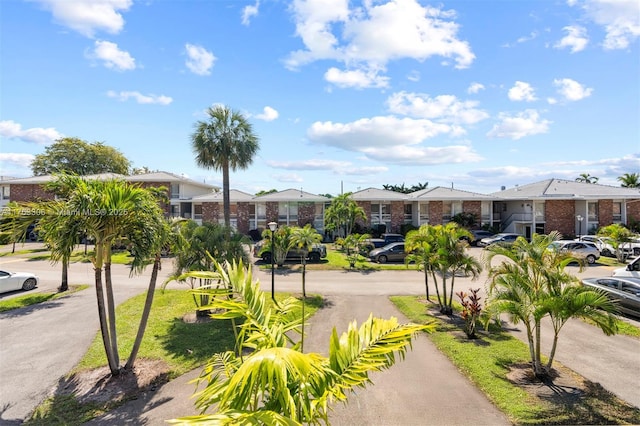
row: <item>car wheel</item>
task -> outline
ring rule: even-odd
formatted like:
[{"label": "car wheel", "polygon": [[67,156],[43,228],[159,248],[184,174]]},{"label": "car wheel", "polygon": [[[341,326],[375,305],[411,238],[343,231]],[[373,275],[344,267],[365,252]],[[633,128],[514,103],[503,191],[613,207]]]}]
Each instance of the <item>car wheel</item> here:
[{"label": "car wheel", "polygon": [[611,251],[607,249],[603,249],[605,250],[602,250],[601,254],[604,256],[609,257],[613,257],[613,255]]},{"label": "car wheel", "polygon": [[634,255],[635,256],[640,256],[640,248],[635,248],[633,249]]},{"label": "car wheel", "polygon": [[264,253],[262,256],[262,260],[266,263],[271,263],[271,253]]},{"label": "car wheel", "polygon": [[594,255],[588,255],[586,258],[587,263],[590,264],[594,264],[596,261],[596,259]]},{"label": "car wheel", "polygon": [[319,262],[320,260],[320,254],[315,252],[311,252],[310,254],[309,252],[309,260],[312,262]]},{"label": "car wheel", "polygon": [[22,289],[26,291],[33,290],[36,286],[36,280],[33,278],[27,278],[29,279],[25,280],[22,286]]},{"label": "car wheel", "polygon": [[377,260],[378,260],[378,262],[382,264],[387,262],[388,259],[387,258],[385,255],[380,255],[382,256],[379,256]]}]

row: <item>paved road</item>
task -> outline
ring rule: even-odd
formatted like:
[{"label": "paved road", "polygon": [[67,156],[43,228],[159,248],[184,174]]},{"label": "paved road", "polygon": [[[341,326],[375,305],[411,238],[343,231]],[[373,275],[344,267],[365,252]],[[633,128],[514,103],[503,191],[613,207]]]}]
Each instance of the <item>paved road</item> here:
[{"label": "paved road", "polygon": [[[0,315],[0,424],[19,424],[47,395],[47,391],[53,388],[60,377],[72,369],[84,353],[98,329],[94,292],[90,289],[63,299]],[[573,321],[563,332],[557,359],[561,362],[608,389],[636,406],[640,406],[640,396],[637,390],[637,373],[640,369],[640,341],[622,336],[606,337],[592,327]],[[307,292],[322,294],[335,301],[336,306],[350,305],[339,314],[322,311],[317,315],[340,315],[336,319],[314,320],[317,324],[345,325],[350,319],[370,313],[372,305],[388,306],[385,296],[395,294],[424,294],[422,275],[413,271],[384,271],[367,273],[326,271],[312,271],[307,276]],[[32,262],[14,258],[0,258],[0,268],[36,271],[42,279],[37,291],[54,290],[59,283],[59,267],[53,267],[47,262]],[[406,396],[402,385],[391,387],[385,384],[385,373],[381,373],[379,385],[372,388],[374,392],[387,390],[379,395],[362,393],[343,415],[346,422],[354,422],[348,416],[359,407],[368,412],[376,413],[367,400],[381,402],[390,398],[389,389],[401,400]],[[115,296],[119,302],[145,290],[150,271],[141,277],[130,278],[126,267],[114,265]],[[275,277],[276,291],[300,291],[300,273],[277,273]],[[70,269],[71,283],[92,283],[93,272],[90,264],[74,264]],[[431,369],[427,366],[414,370],[398,365],[392,370],[405,380],[416,379]],[[477,281],[461,278],[456,281],[456,289],[483,286],[484,278]],[[270,291],[271,279],[269,271],[254,271],[266,291]],[[606,267],[591,267],[580,276],[602,276],[611,274]],[[417,343],[414,353],[429,345],[427,340]],[[163,268],[161,281],[171,269],[168,261]],[[424,383],[431,384],[432,378],[423,377]],[[423,371],[418,376],[410,371]],[[383,311],[386,316],[390,311],[385,307]],[[408,361],[420,356],[410,355]],[[0,298],[13,297],[10,293]],[[174,282],[170,287],[179,288]],[[433,394],[424,397],[435,398]]]}]

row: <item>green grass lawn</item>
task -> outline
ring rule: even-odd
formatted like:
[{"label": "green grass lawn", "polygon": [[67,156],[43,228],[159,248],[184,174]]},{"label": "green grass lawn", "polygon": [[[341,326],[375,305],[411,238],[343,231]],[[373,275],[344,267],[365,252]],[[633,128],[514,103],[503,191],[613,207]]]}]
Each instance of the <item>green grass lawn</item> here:
[{"label": "green grass lawn", "polygon": [[[510,367],[519,364],[528,364],[530,359],[527,345],[506,332],[498,331],[483,332],[478,340],[468,340],[460,328],[448,319],[430,313],[424,298],[412,296],[398,296],[390,298],[402,312],[412,321],[423,324],[433,321],[437,322],[437,331],[427,335],[434,343],[454,364],[464,374],[500,409],[505,413],[514,424],[640,424],[640,409],[631,406],[595,384],[588,383],[589,392],[571,403],[554,398],[539,398],[507,379]],[[554,367],[568,374],[574,374],[555,361]],[[461,400],[461,408],[465,404]]]}]

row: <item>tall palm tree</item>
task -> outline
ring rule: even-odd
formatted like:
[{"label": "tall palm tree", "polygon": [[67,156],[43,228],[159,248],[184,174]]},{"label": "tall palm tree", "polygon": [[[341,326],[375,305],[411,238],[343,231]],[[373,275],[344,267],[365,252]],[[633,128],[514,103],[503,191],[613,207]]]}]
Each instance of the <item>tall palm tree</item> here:
[{"label": "tall palm tree", "polygon": [[220,105],[207,109],[208,121],[197,121],[195,132],[191,135],[192,148],[196,156],[196,165],[208,169],[221,170],[223,175],[223,199],[224,221],[226,228],[230,227],[230,195],[229,170],[235,171],[239,169],[245,169],[252,163],[253,159],[259,148],[258,137],[254,134],[251,123],[239,112]]},{"label": "tall palm tree", "polygon": [[[504,312],[514,324],[523,323],[526,331],[533,372],[537,377],[546,377],[550,372],[555,355],[559,333],[565,323],[571,318],[584,318],[594,322],[607,336],[617,331],[614,315],[615,305],[602,293],[580,285],[576,277],[563,270],[568,264],[576,260],[560,252],[549,250],[549,244],[561,238],[559,232],[553,232],[548,235],[534,234],[530,243],[522,237],[518,238],[512,247],[493,245],[489,246],[485,260],[489,269],[489,301],[486,308],[494,317]],[[547,364],[543,365],[541,350],[542,321],[546,317],[550,318],[554,334],[553,344]],[[492,260],[497,256],[504,256],[504,260],[497,265],[492,265]]]},{"label": "tall palm tree", "polygon": [[319,244],[322,239],[322,237],[309,223],[303,227],[293,227],[291,234],[291,241],[293,246],[302,250],[303,254],[301,258],[302,268],[302,286],[303,298],[306,298],[306,288],[305,284],[306,266],[306,259],[309,252],[315,244]]},{"label": "tall palm tree", "polygon": [[133,243],[132,273],[141,271],[149,259],[160,250],[161,235],[163,231],[163,214],[155,198],[150,191],[120,180],[86,180],[77,176],[63,175],[57,178],[62,186],[73,189],[68,193],[65,203],[66,210],[80,222],[80,229],[84,229],[95,239],[95,249],[91,259],[94,269],[95,285],[101,333],[110,370],[112,375],[118,375],[121,371],[118,351],[115,306],[111,269],[112,246],[119,239],[123,238]]},{"label": "tall palm tree", "polygon": [[429,286],[429,275],[433,274],[434,270],[436,250],[436,238],[434,232],[436,228],[427,224],[422,224],[419,229],[409,231],[406,236],[405,243],[405,250],[408,254],[405,258],[405,263],[407,266],[412,262],[416,264],[419,271],[423,271],[424,275],[426,298],[428,303],[430,299]]},{"label": "tall palm tree", "polygon": [[634,188],[640,188],[640,173],[626,173],[616,179],[621,182],[621,187]]}]

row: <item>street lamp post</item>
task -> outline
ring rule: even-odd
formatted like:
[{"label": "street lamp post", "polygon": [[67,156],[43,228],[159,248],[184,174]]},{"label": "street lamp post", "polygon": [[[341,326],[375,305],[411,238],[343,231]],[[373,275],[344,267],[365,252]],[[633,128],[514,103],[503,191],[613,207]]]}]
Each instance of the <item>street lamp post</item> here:
[{"label": "street lamp post", "polygon": [[580,215],[577,215],[576,218],[579,224],[578,231],[578,238],[582,237],[581,236],[582,230],[582,222],[584,218]]},{"label": "street lamp post", "polygon": [[274,234],[277,227],[277,222],[269,222],[268,226],[271,232],[271,288],[271,296],[273,301],[275,301],[274,290],[274,259],[275,255],[274,244]]}]

